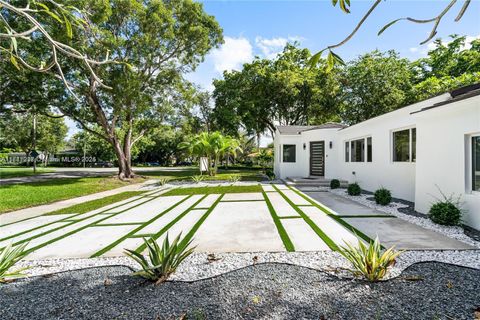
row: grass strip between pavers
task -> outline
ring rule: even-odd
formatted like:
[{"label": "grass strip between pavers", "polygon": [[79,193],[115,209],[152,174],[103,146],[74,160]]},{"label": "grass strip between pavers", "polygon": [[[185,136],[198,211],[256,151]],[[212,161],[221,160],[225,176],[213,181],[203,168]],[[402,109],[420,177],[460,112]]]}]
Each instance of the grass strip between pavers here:
[{"label": "grass strip between pavers", "polygon": [[[53,232],[63,227],[65,227],[84,220],[87,218],[93,217],[100,214],[105,214],[105,212],[131,203],[140,200],[146,196],[141,196],[141,197],[118,205],[104,210],[100,212],[82,219],[71,219],[84,214],[82,213],[76,214],[54,221],[29,229],[25,230],[13,235],[0,239],[0,241],[8,240],[9,239],[28,233],[47,226],[57,223],[62,222],[73,222],[60,227],[53,230]],[[46,214],[38,216],[33,217],[30,219],[46,216]],[[165,189],[161,189],[156,192],[160,192]],[[51,232],[47,232],[40,235],[44,235]],[[29,240],[35,238],[31,237]],[[20,222],[22,221],[17,221]]]},{"label": "grass strip between pavers", "polygon": [[262,202],[266,200],[262,199],[258,199],[250,200],[241,199],[237,200],[224,200],[220,201],[223,203],[224,202]]},{"label": "grass strip between pavers", "polygon": [[152,223],[156,220],[169,212],[192,197],[192,195],[190,195],[177,202],[171,206],[161,212],[154,217],[147,221],[143,223],[139,226],[131,231],[110,244],[90,256],[91,258],[98,257],[105,253],[109,251],[128,238],[147,226]]},{"label": "grass strip between pavers", "polygon": [[273,220],[278,232],[281,239],[284,245],[285,249],[289,252],[294,252],[295,250],[294,246],[292,242],[280,220],[279,216],[277,215],[275,210],[270,200],[267,196],[265,191],[262,192],[266,203]]},{"label": "grass strip between pavers", "polygon": [[[63,235],[53,239],[51,239],[46,242],[31,248],[25,251],[25,254],[28,254],[34,251],[47,245],[67,237],[78,232],[95,225],[100,222],[104,221],[114,216],[153,200],[161,196],[159,194],[156,198],[152,198],[116,213],[106,216],[106,217],[91,223],[78,229],[71,231]],[[99,215],[99,213],[80,219],[68,224],[66,224],[60,227],[52,229],[40,234],[24,239],[13,244],[13,245],[17,245],[22,243],[29,242],[29,241],[43,236],[56,231],[74,224]],[[126,202],[122,204],[118,206],[121,206],[127,204]],[[132,202],[140,199],[136,199],[131,201]],[[164,190],[158,190],[159,193]],[[112,209],[112,208],[104,210],[106,211]],[[44,225],[45,226],[50,225],[51,223]]]},{"label": "grass strip between pavers", "polygon": [[[311,204],[325,213],[331,218],[349,230],[356,235],[356,236],[361,238],[368,243],[375,241],[369,237],[369,236],[362,232],[358,229],[352,226],[345,221],[343,219],[336,215],[323,205],[320,205],[313,200],[308,196],[304,194],[295,188],[289,186],[290,189],[303,198],[311,203]],[[381,246],[384,250],[385,247],[382,244]]]},{"label": "grass strip between pavers", "polygon": [[[163,227],[163,228],[152,236],[153,239],[156,240],[162,235],[166,232],[175,224],[191,211],[195,209],[195,206],[205,199],[208,195],[205,195],[202,197],[193,204],[188,208]],[[144,251],[147,245],[143,244],[136,249],[134,250],[140,253]],[[216,202],[215,201],[214,206],[216,206]],[[209,209],[210,210],[211,206]],[[176,234],[175,237],[177,236]]]},{"label": "grass strip between pavers", "polygon": [[274,188],[284,199],[304,220],[324,242],[330,249],[334,251],[338,251],[338,245],[315,224],[310,218],[283,193],[279,188],[274,185]]}]

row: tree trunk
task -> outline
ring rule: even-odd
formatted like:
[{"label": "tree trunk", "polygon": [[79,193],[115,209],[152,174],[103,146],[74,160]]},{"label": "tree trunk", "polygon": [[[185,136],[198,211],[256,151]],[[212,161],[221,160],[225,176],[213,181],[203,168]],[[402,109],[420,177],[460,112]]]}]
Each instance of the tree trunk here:
[{"label": "tree trunk", "polygon": [[122,148],[122,147],[117,138],[115,136],[112,143],[116,156],[117,156],[119,169],[118,177],[122,180],[134,178],[135,176],[131,166],[131,150],[130,146]]}]

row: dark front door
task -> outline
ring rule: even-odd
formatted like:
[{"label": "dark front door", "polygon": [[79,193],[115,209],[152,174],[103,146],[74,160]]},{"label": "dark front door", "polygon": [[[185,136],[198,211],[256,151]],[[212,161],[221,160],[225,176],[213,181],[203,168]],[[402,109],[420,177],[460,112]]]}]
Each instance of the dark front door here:
[{"label": "dark front door", "polygon": [[310,142],[310,175],[315,176],[324,176],[325,162],[325,148],[324,141],[318,141],[314,142]]}]

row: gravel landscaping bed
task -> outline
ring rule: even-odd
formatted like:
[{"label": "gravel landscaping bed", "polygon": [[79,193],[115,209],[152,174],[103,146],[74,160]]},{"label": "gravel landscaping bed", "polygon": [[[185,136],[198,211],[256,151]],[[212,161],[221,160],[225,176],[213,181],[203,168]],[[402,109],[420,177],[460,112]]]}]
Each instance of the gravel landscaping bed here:
[{"label": "gravel landscaping bed", "polygon": [[463,228],[459,226],[444,226],[436,224],[426,217],[421,217],[414,215],[401,212],[400,209],[410,207],[406,204],[397,202],[392,202],[386,206],[378,205],[373,201],[368,199],[372,196],[368,194],[363,194],[359,196],[351,196],[343,189],[331,189],[329,192],[339,195],[362,204],[368,207],[387,213],[391,214],[397,217],[430,230],[443,234],[449,237],[463,242],[476,247],[480,249],[480,242],[476,241],[465,233]]},{"label": "gravel landscaping bed", "polygon": [[[220,253],[213,255],[205,253],[195,253],[188,257],[180,266],[177,273],[173,275],[173,279],[185,281],[191,281],[203,279],[218,275],[256,264],[265,263],[287,263],[310,268],[331,273],[341,277],[351,277],[350,273],[341,270],[349,267],[348,263],[339,253],[331,251],[320,251],[318,252],[286,252],[270,253],[266,252],[250,253]],[[18,263],[18,267],[32,267],[25,272],[31,276],[44,275],[63,271],[102,266],[120,265],[137,268],[136,264],[130,259],[126,257],[101,257],[89,259],[59,259],[37,260],[23,260]],[[448,263],[480,269],[480,250],[448,251],[416,251],[406,251],[398,258],[396,263],[389,273],[389,277],[395,277],[412,264],[427,261],[435,261]]]},{"label": "gravel landscaping bed", "polygon": [[292,265],[267,263],[244,268],[216,277],[194,282],[169,281],[159,286],[154,286],[140,278],[132,277],[130,268],[118,266],[87,269],[56,274],[52,276],[31,278],[0,286],[0,313],[2,319],[204,319],[473,319],[475,310],[480,307],[480,271],[441,263],[424,263],[411,266],[396,279],[372,284],[365,282],[339,278],[317,270]]}]

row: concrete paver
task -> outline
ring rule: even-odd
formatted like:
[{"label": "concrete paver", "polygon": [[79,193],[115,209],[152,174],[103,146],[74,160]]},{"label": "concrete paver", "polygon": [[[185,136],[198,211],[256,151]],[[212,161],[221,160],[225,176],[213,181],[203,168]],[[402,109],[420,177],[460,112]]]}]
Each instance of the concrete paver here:
[{"label": "concrete paver", "polygon": [[222,199],[222,201],[234,201],[241,200],[239,201],[254,200],[264,200],[263,196],[262,194],[257,192],[258,193],[237,193],[225,194],[225,195]]},{"label": "concrete paver", "polygon": [[282,223],[293,244],[296,251],[314,251],[331,250],[328,246],[313,230],[303,219],[283,219]]},{"label": "concrete paver", "polygon": [[197,250],[211,252],[239,252],[272,251],[283,251],[284,247],[267,207],[265,203],[261,202],[220,202],[199,229],[195,236],[195,241],[198,245]]},{"label": "concrete paver", "polygon": [[277,216],[281,217],[290,216],[299,216],[299,215],[288,203],[280,194],[276,193],[268,193],[266,194],[276,212]]}]

